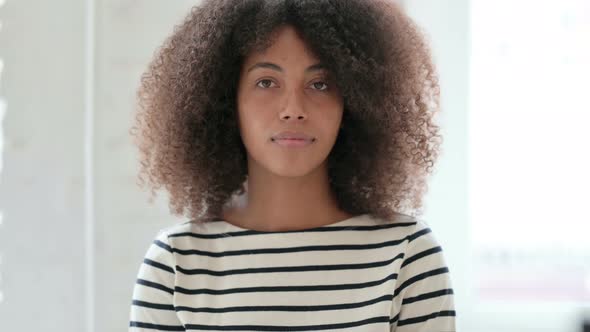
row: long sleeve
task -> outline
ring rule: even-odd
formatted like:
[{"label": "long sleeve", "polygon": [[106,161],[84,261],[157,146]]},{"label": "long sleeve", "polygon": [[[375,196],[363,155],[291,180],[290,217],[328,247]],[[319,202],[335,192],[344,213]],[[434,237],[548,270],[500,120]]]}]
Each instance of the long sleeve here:
[{"label": "long sleeve", "polygon": [[394,294],[391,318],[391,331],[400,332],[410,331],[415,332],[441,332],[456,331],[455,321],[454,294],[449,272],[442,249],[431,230],[425,223],[418,221],[414,230],[408,238],[407,249],[398,276],[398,280]]},{"label": "long sleeve", "polygon": [[133,292],[133,296],[130,311],[129,331],[135,332],[146,331],[144,332],[163,331],[186,331],[178,318],[173,304],[175,281],[175,260],[172,249],[169,243],[168,234],[163,230],[161,230],[149,247],[142,263],[140,266]]}]

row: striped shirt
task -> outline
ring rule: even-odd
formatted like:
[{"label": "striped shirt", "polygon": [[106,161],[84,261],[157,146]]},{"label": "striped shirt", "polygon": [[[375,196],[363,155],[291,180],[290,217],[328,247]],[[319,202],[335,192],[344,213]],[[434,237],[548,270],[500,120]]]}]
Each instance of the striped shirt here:
[{"label": "striped shirt", "polygon": [[425,222],[401,214],[399,219],[387,221],[364,214],[327,225],[298,231],[265,232],[245,229],[222,220],[202,223],[184,222],[161,229],[147,250],[134,287],[130,313],[129,331],[321,331],[406,332],[455,331],[454,297],[449,271],[440,245]]}]

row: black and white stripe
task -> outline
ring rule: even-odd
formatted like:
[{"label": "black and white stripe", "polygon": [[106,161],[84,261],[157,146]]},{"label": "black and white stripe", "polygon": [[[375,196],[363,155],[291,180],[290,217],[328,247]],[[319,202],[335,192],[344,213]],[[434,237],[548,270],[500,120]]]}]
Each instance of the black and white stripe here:
[{"label": "black and white stripe", "polygon": [[426,224],[420,221],[399,221],[385,222],[363,215],[335,224],[303,231],[275,232],[245,231],[223,221],[200,225],[186,223],[172,226],[159,233],[150,246],[141,265],[133,293],[131,306],[129,331],[309,331],[350,329],[350,331],[451,331],[455,329],[453,291],[441,247]]}]

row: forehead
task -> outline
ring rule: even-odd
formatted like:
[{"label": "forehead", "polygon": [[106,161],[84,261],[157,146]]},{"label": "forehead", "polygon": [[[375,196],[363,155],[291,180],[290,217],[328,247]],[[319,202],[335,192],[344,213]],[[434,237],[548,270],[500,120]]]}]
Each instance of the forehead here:
[{"label": "forehead", "polygon": [[288,63],[301,63],[306,66],[319,62],[319,59],[301,37],[294,27],[288,25],[277,28],[271,35],[271,41],[269,45],[266,49],[259,51],[254,51],[247,55],[244,62],[247,65],[251,65],[257,62],[264,61]]}]

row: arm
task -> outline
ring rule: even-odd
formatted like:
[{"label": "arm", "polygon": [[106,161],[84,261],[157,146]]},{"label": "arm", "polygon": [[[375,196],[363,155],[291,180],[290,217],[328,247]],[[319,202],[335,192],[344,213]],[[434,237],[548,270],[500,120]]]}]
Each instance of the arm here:
[{"label": "arm", "polygon": [[404,259],[401,265],[393,298],[391,327],[391,331],[400,332],[412,331],[417,332],[443,332],[455,331],[455,318],[454,295],[449,272],[441,247],[429,228],[425,223],[418,221],[415,229],[409,237]]},{"label": "arm", "polygon": [[130,311],[129,332],[152,332],[161,330],[166,331],[186,331],[178,318],[174,309],[173,300],[175,281],[175,261],[169,241],[168,234],[164,231],[160,231],[153,242],[148,249],[140,268],[133,291],[133,296]]}]

